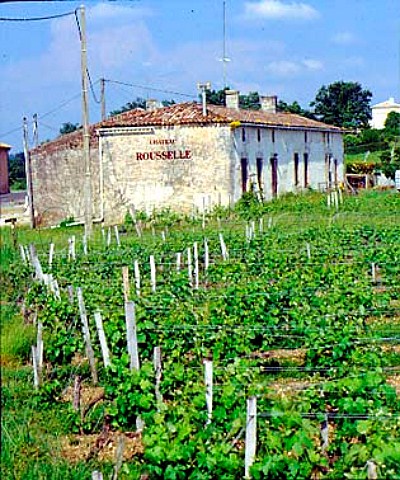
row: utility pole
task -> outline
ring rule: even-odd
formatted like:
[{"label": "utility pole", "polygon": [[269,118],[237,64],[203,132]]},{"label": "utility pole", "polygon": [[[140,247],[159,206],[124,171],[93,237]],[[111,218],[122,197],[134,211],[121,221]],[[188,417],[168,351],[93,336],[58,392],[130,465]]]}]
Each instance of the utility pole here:
[{"label": "utility pole", "polygon": [[90,238],[92,231],[92,201],[91,180],[90,157],[90,139],[89,122],[88,99],[87,59],[86,33],[85,8],[82,4],[80,8],[80,29],[81,51],[81,67],[82,89],[82,113],[83,135],[83,152],[85,169],[84,186],[84,216],[85,232],[86,240]]},{"label": "utility pole", "polygon": [[105,79],[103,78],[100,79],[101,91],[101,117],[102,121],[106,120],[106,108],[105,89]]},{"label": "utility pole", "polygon": [[25,167],[27,190],[28,207],[30,220],[30,225],[32,229],[36,227],[35,221],[33,203],[33,195],[32,176],[31,161],[29,149],[28,130],[27,118],[23,116],[23,143],[24,147]]},{"label": "utility pole", "polygon": [[38,135],[38,116],[39,115],[35,114],[33,116],[33,140],[34,148],[38,147],[39,140]]},{"label": "utility pole", "polygon": [[221,60],[223,64],[223,88],[226,89],[227,87],[227,63],[230,62],[230,57],[229,59],[226,55],[226,0],[223,0],[223,46],[222,58]]}]

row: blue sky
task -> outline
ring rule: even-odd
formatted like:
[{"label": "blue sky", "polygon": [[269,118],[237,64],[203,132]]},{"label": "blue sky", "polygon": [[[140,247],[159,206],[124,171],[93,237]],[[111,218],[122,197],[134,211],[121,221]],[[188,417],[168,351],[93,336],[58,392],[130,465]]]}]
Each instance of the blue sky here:
[{"label": "blue sky", "polygon": [[[337,80],[357,81],[374,93],[372,103],[378,103],[392,96],[400,101],[400,0],[226,0],[226,51],[230,61],[227,65],[227,84],[243,93],[256,90],[263,94],[277,94],[280,99],[290,102],[297,100],[304,108],[313,100],[319,88]],[[95,92],[99,97],[99,77],[169,91],[164,93],[140,87],[131,87],[110,83],[106,84],[107,111],[117,108],[138,96],[183,101],[197,98],[196,82],[211,81],[214,89],[223,88],[222,48],[223,0],[133,0],[87,1],[0,2],[0,17],[31,17],[52,15],[72,11],[84,2],[86,14],[89,68]],[[0,22],[1,73],[0,78],[0,141],[12,144],[14,152],[22,149],[22,116],[27,116],[30,122],[34,113],[39,114],[39,141],[54,138],[63,122],[81,123],[80,74],[80,46],[74,15],[63,18],[38,22]],[[100,120],[100,108],[91,95],[90,120],[94,122]]]}]

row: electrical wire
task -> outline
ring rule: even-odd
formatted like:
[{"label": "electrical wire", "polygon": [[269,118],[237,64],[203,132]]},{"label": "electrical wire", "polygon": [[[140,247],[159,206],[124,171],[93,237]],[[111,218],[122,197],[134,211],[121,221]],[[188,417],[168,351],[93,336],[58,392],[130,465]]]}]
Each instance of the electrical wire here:
[{"label": "electrical wire", "polygon": [[0,21],[5,22],[20,22],[39,21],[50,20],[64,17],[76,14],[76,10],[74,11],[49,16],[37,17],[24,17],[14,18],[4,17],[0,17]]},{"label": "electrical wire", "polygon": [[131,87],[138,88],[146,90],[159,92],[163,93],[167,93],[173,95],[177,95],[187,97],[192,99],[196,96],[185,93],[169,90],[153,87],[152,87],[136,84],[109,79],[104,79],[105,82],[112,83],[118,85],[130,86]]}]

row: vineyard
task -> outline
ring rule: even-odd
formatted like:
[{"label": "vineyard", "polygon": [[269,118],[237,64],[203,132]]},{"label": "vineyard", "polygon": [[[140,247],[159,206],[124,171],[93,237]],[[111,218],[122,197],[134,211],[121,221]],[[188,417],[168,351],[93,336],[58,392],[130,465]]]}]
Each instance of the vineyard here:
[{"label": "vineyard", "polygon": [[81,226],[36,231],[19,230],[2,232],[2,478],[45,478],[197,479],[385,479],[400,478],[400,196],[394,192],[369,192],[326,203],[326,195],[314,193],[286,197],[261,206],[249,197],[232,210],[219,208],[204,215],[182,218],[168,211],[152,215],[128,215],[125,224],[113,227],[95,226],[93,237],[86,242]]}]

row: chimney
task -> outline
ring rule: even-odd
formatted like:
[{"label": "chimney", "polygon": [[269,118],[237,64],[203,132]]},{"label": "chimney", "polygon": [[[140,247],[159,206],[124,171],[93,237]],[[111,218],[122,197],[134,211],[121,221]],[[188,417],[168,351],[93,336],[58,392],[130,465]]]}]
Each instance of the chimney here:
[{"label": "chimney", "polygon": [[260,96],[261,110],[266,112],[269,113],[277,113],[277,96]]},{"label": "chimney", "polygon": [[153,111],[159,108],[159,102],[155,99],[147,99],[146,102],[146,110],[149,111]]},{"label": "chimney", "polygon": [[239,91],[233,90],[225,90],[225,106],[228,108],[239,109]]}]

